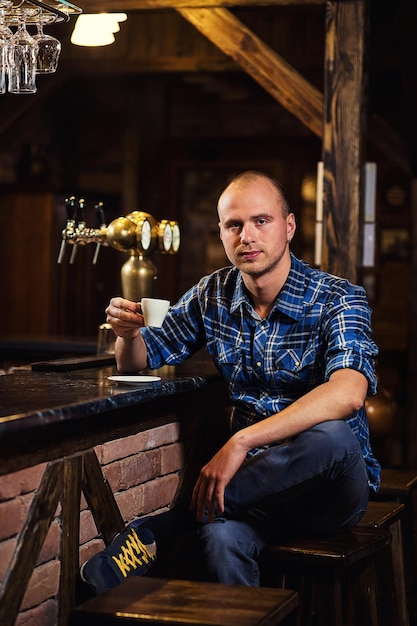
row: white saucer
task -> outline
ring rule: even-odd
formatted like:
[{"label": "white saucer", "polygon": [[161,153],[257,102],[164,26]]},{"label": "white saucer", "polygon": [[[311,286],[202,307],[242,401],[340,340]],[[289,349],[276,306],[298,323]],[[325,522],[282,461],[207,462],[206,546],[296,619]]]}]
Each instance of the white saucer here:
[{"label": "white saucer", "polygon": [[107,378],[112,381],[129,385],[137,385],[149,383],[159,381],[162,379],[157,376],[135,375],[114,375]]}]

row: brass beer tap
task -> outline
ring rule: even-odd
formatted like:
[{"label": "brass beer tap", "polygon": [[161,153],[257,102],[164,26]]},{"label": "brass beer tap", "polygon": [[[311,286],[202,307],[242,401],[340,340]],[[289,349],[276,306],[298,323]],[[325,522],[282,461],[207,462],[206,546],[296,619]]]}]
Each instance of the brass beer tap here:
[{"label": "brass beer tap", "polygon": [[102,245],[108,245],[129,255],[129,259],[124,264],[121,269],[122,290],[124,297],[137,302],[143,297],[152,295],[154,281],[157,277],[156,267],[149,257],[152,253],[157,252],[164,254],[174,254],[178,252],[180,237],[179,225],[176,221],[164,220],[157,222],[151,214],[140,211],[134,211],[125,216],[119,217],[106,226],[103,202],[98,202],[95,207],[100,223],[100,228],[88,228],[85,221],[85,200],[80,198],[77,214],[78,222],[76,227],[74,213],[75,197],[71,196],[66,202],[67,214],[67,224],[62,233],[62,240],[58,263],[62,262],[66,243],[73,245],[70,263],[74,263],[78,245],[84,245],[90,243],[96,244],[92,262],[96,265],[99,252]]}]

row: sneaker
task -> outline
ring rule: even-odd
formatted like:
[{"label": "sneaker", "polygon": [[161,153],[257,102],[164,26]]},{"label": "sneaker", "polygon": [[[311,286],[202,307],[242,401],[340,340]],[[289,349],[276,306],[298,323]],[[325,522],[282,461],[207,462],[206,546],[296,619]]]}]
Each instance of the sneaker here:
[{"label": "sneaker", "polygon": [[80,570],[80,578],[97,594],[101,594],[115,586],[130,576],[141,576],[145,574],[156,559],[156,545],[153,534],[148,528],[139,528],[140,523],[134,521],[118,535],[107,548],[97,554],[83,564]]}]

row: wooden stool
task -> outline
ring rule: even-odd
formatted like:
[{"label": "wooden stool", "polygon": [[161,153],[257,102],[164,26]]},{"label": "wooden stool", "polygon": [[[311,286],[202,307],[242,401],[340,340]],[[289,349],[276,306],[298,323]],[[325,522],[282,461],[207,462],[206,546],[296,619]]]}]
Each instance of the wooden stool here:
[{"label": "wooden stool", "polygon": [[[345,624],[364,624],[376,626],[408,625],[404,595],[404,577],[394,575],[394,559],[391,551],[392,531],[399,523],[404,507],[395,503],[370,503],[368,511],[358,526],[352,532],[316,539],[298,539],[267,547],[262,556],[263,582],[272,586],[280,577],[284,584],[300,590],[300,602],[298,614],[298,625],[303,626],[309,624],[341,626]],[[401,552],[396,546],[396,553]]]},{"label": "wooden stool", "polygon": [[208,583],[162,579],[147,577],[131,577],[106,593],[88,600],[72,611],[70,618],[70,626],[116,626],[126,624],[145,624],[155,626],[272,626],[291,623],[285,620],[294,612],[298,604],[298,594],[294,591],[279,589],[260,588]]},{"label": "wooden stool", "polygon": [[368,505],[368,510],[360,522],[357,527],[380,530],[389,530],[392,536],[391,547],[391,552],[394,580],[394,588],[397,601],[400,621],[401,626],[409,626],[409,620],[407,602],[407,585],[404,562],[403,534],[401,525],[406,506],[404,504],[388,501],[370,501]]},{"label": "wooden stool", "polygon": [[378,500],[391,501],[395,501],[404,504],[405,510],[401,520],[404,562],[408,610],[410,622],[413,626],[417,626],[417,470],[400,469],[392,468],[383,468],[381,475],[381,483],[379,493],[374,497]]}]

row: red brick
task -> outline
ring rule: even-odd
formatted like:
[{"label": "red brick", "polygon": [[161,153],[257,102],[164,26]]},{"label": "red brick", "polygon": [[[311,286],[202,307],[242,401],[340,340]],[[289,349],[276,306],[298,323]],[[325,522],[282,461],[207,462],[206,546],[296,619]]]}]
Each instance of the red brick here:
[{"label": "red brick", "polygon": [[116,501],[118,505],[125,522],[129,522],[135,517],[140,517],[171,504],[178,485],[178,476],[173,475],[166,477],[162,477],[154,480],[147,483],[116,494]]},{"label": "red brick", "polygon": [[178,475],[172,473],[171,475],[162,477],[151,482],[147,483],[147,487],[144,491],[144,513],[154,511],[162,507],[171,505],[175,496],[178,487],[179,479]]},{"label": "red brick", "polygon": [[145,449],[146,439],[145,433],[140,433],[128,437],[119,439],[106,443],[101,446],[101,464],[104,465],[129,456]]},{"label": "red brick", "polygon": [[180,434],[180,422],[173,422],[148,431],[146,431],[147,437],[147,448],[154,448],[169,444],[178,441]]},{"label": "red brick", "polygon": [[8,538],[20,532],[30,506],[33,494],[27,494],[16,498],[0,503],[0,540]]},{"label": "red brick", "polygon": [[144,488],[142,484],[141,486],[134,487],[128,490],[115,494],[117,504],[121,513],[123,520],[127,523],[131,521],[134,517],[144,515],[144,506],[143,508],[144,497],[143,492]]},{"label": "red brick", "polygon": [[137,454],[124,459],[119,460],[104,467],[104,473],[109,482],[113,492],[121,491],[145,482],[160,475],[161,473],[161,454],[160,449],[150,451]]},{"label": "red brick", "polygon": [[99,539],[94,539],[85,544],[80,547],[79,556],[79,560],[80,566],[86,561],[93,557],[97,553],[105,548],[105,544],[103,540]]},{"label": "red brick", "polygon": [[35,568],[35,569],[31,577],[30,582],[23,599],[21,609],[23,610],[35,607],[48,599],[53,597],[57,594],[59,586],[60,570],[60,560],[54,560]]},{"label": "red brick", "polygon": [[58,609],[57,602],[51,599],[31,609],[20,613],[19,614],[14,626],[56,626],[58,622]]},{"label": "red brick", "polygon": [[180,429],[180,425],[177,421],[173,423],[168,424],[121,439],[115,440],[102,445],[101,447],[100,460],[102,464],[107,464],[111,462],[145,450],[147,450],[171,443],[178,440]]},{"label": "red brick", "polygon": [[[51,525],[46,538],[42,547],[37,561],[37,565],[44,563],[56,558],[60,553],[60,524],[56,519]],[[0,580],[3,581],[17,542],[18,541],[15,538],[0,542]]]},{"label": "red brick", "polygon": [[0,542],[0,583],[4,580],[6,573],[14,551],[17,542],[16,539],[10,539],[6,541]]},{"label": "red brick", "polygon": [[93,448],[93,449],[95,453],[100,464],[103,464],[103,445],[98,445]]},{"label": "red brick", "polygon": [[[95,447],[100,462],[105,463],[104,474],[114,492],[118,506],[126,523],[137,517],[161,512],[169,508],[177,490],[180,470],[184,461],[184,446],[179,441],[188,427],[175,422],[133,436]],[[60,522],[54,519],[37,561],[42,564],[35,569],[25,596],[16,626],[57,626],[56,602],[52,599],[58,591],[59,579]],[[0,576],[4,575],[13,553],[16,542],[14,537],[21,529],[33,496],[32,492],[38,485],[44,470],[44,464],[30,470],[9,475],[8,480],[0,481],[0,498],[14,498],[0,503],[0,537],[7,540],[0,543]],[[98,530],[82,495],[80,523],[80,564],[105,547],[104,543],[98,536]],[[57,514],[62,509],[58,505]]]},{"label": "red brick", "polygon": [[80,504],[80,511],[84,510],[84,509],[88,508],[88,506],[84,495],[82,491],[81,495]]},{"label": "red brick", "polygon": [[44,563],[48,561],[56,558],[60,553],[60,543],[61,535],[60,524],[58,520],[54,520],[51,525],[42,547],[37,561],[37,565]]},{"label": "red brick", "polygon": [[81,545],[98,536],[98,531],[93,517],[91,512],[88,508],[87,510],[80,512],[80,536],[79,541]]},{"label": "red brick", "polygon": [[173,443],[175,444],[167,445],[160,449],[161,453],[161,469],[160,474],[163,475],[178,471],[182,469],[184,465],[185,460],[184,455],[184,447],[182,443]]},{"label": "red brick", "polygon": [[4,476],[0,476],[0,501],[6,500],[35,490],[38,486],[45,470],[46,464],[42,464],[34,467],[29,468],[10,474]]}]

